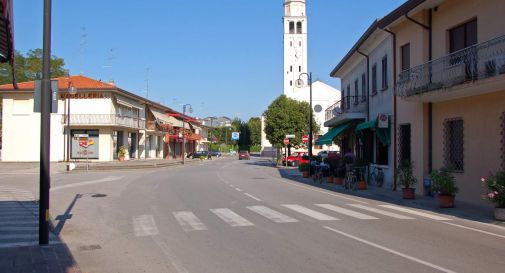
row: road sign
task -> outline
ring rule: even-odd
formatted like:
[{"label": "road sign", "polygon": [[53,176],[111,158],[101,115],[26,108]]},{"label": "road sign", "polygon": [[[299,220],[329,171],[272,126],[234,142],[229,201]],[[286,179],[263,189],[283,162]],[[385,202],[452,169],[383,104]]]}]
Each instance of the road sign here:
[{"label": "road sign", "polygon": [[231,135],[231,139],[234,140],[239,140],[240,132],[232,132]]},{"label": "road sign", "polygon": [[284,139],[284,143],[285,145],[289,144],[289,139],[287,138]]},{"label": "road sign", "polygon": [[295,135],[293,134],[289,135],[286,135],[287,140],[288,139],[295,138]]},{"label": "road sign", "polygon": [[305,143],[307,143],[309,139],[307,135],[305,135],[302,137],[302,141]]},{"label": "road sign", "polygon": [[384,114],[379,114],[378,117],[378,128],[388,128],[388,124],[389,118],[388,120],[388,115]]}]

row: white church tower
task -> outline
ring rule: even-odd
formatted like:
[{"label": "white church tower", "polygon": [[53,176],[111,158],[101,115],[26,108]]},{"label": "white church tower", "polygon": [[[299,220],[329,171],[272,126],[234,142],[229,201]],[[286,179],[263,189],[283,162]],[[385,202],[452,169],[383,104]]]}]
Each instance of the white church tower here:
[{"label": "white church tower", "polygon": [[[301,92],[301,88],[295,87],[295,82],[299,77],[301,73],[307,73],[308,69],[307,52],[307,29],[306,0],[285,0],[284,7],[284,16],[283,18],[284,26],[284,94],[289,97],[295,99],[299,97],[297,93]],[[303,81],[306,81],[306,76]]]}]

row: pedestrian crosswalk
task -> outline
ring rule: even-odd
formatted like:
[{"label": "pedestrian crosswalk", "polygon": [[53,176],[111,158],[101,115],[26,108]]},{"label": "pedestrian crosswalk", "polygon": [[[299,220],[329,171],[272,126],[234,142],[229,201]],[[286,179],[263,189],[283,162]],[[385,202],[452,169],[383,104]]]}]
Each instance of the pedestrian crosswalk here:
[{"label": "pedestrian crosswalk", "polygon": [[[245,209],[241,208],[223,208],[209,209],[210,214],[215,216],[225,225],[232,227],[251,227],[260,224],[258,219],[262,218],[277,224],[290,224],[299,222],[304,220],[311,221],[352,221],[387,220],[391,219],[402,220],[423,220],[446,221],[452,220],[451,218],[439,216],[434,213],[428,213],[413,209],[408,209],[403,207],[390,205],[354,204],[337,205],[331,204],[314,204],[309,206],[296,204],[280,204],[275,208],[262,205],[250,206],[246,206]],[[199,210],[197,215],[191,211],[176,211],[172,213],[176,221],[184,232],[203,231],[212,229],[212,223],[205,224],[199,217],[209,217]],[[254,218],[251,213],[261,216],[260,218]]]}]

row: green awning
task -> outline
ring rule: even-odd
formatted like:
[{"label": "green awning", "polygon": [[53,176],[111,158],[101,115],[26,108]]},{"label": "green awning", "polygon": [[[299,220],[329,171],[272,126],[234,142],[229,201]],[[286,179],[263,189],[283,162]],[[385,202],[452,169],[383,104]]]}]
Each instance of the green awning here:
[{"label": "green awning", "polygon": [[344,131],[350,124],[351,123],[345,123],[330,130],[324,135],[320,137],[318,141],[316,141],[316,145],[330,145],[333,143],[333,139]]},{"label": "green awning", "polygon": [[379,140],[382,144],[383,146],[387,146],[389,145],[391,141],[390,136],[390,129],[388,128],[378,128],[376,131],[376,135]]},{"label": "green awning", "polygon": [[375,128],[377,125],[377,120],[374,120],[370,121],[361,123],[356,126],[356,131],[362,130]]}]

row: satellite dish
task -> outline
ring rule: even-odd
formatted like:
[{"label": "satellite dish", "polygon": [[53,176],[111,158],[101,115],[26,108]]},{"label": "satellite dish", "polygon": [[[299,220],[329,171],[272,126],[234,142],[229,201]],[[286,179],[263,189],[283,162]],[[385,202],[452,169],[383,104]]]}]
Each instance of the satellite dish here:
[{"label": "satellite dish", "polygon": [[336,107],[333,109],[333,113],[336,117],[336,115],[339,115],[343,112],[342,111],[340,107]]},{"label": "satellite dish", "polygon": [[302,88],[304,85],[304,83],[302,79],[297,79],[295,82],[295,86],[298,88]]}]

